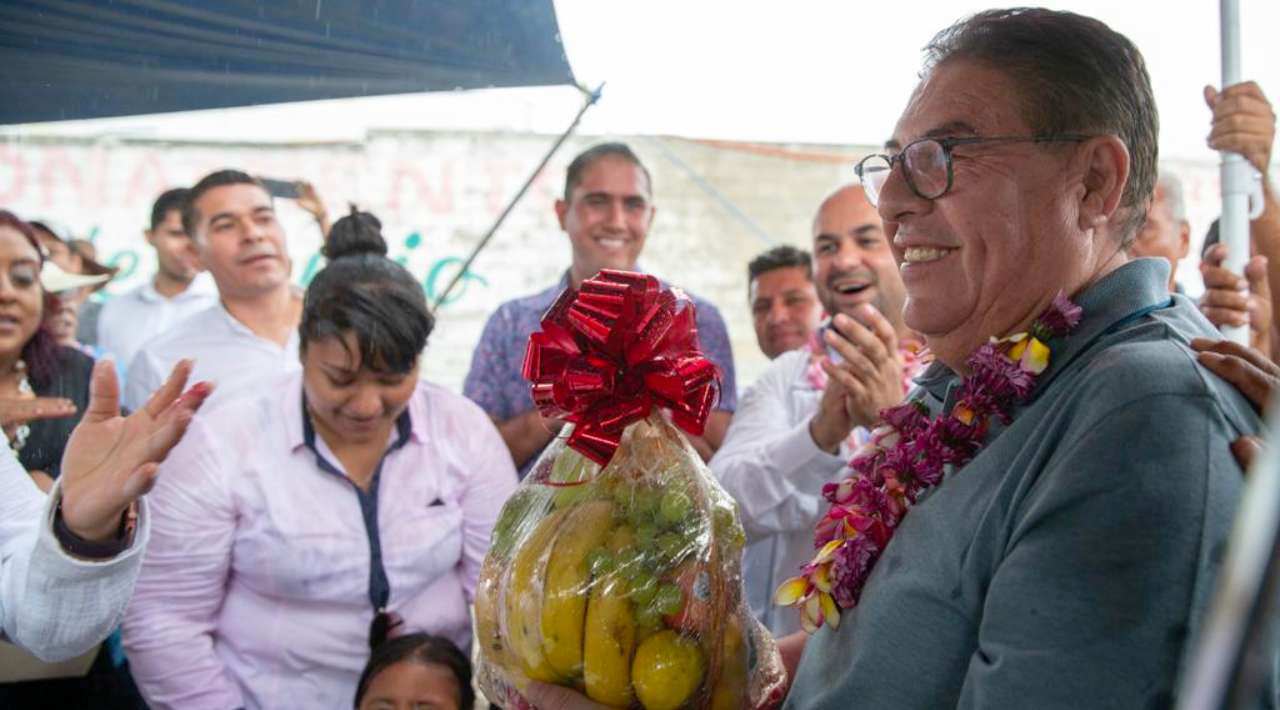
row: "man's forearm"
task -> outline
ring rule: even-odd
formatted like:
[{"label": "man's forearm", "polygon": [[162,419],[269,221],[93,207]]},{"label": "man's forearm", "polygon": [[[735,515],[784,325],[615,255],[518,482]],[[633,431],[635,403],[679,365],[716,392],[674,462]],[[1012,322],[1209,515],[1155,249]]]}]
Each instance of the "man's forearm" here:
[{"label": "man's forearm", "polygon": [[542,451],[556,435],[556,430],[549,427],[535,409],[504,421],[495,421],[498,430],[511,455],[516,468],[520,469],[532,458]]},{"label": "man's forearm", "polygon": [[722,445],[732,418],[732,412],[721,410],[713,410],[709,416],[701,436],[692,435],[686,432],[682,432],[694,447],[704,462],[709,462]]}]

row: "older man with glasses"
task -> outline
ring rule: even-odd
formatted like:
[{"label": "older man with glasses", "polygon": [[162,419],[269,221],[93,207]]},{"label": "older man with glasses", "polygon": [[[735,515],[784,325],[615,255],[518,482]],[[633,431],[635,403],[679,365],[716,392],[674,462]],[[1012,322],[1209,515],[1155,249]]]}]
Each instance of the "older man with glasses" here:
[{"label": "older man with glasses", "polygon": [[831,508],[816,523],[814,560],[779,590],[778,601],[796,605],[815,634],[781,641],[793,674],[787,708],[1066,707],[1148,707],[1169,705],[1186,642],[1197,633],[1241,488],[1241,473],[1229,451],[1231,439],[1258,430],[1258,417],[1238,392],[1197,367],[1188,342],[1215,332],[1189,299],[1167,293],[1168,264],[1157,260],[1130,260],[1125,250],[1146,216],[1156,178],[1156,110],[1144,61],[1133,43],[1098,21],[1069,13],[1021,9],[982,12],[941,32],[928,46],[925,71],[894,131],[895,154],[864,160],[858,171],[885,224],[906,289],[904,324],[923,335],[936,358],[905,406],[889,410],[870,447],[854,456],[851,478],[823,489]]},{"label": "older man with glasses", "polygon": [[1189,341],[1215,332],[1190,300],[1167,292],[1168,263],[1129,257],[1125,250],[1144,219],[1156,179],[1157,114],[1144,61],[1133,43],[1096,20],[1065,12],[1018,9],[985,11],[946,29],[931,41],[922,78],[893,132],[901,152],[865,160],[858,171],[884,222],[905,286],[904,324],[923,335],[936,358],[904,405],[887,410],[868,447],[853,456],[851,477],[822,490],[829,506],[815,525],[815,557],[780,589],[776,600],[796,606],[810,630],[780,640],[792,680],[785,708],[1125,708],[1169,706],[1186,643],[1197,634],[1241,490],[1243,476],[1228,447],[1237,436],[1259,430],[1258,416],[1237,391],[1197,366]]},{"label": "older man with glasses", "polygon": [[847,494],[832,491],[832,514],[853,520],[854,534],[818,527],[818,541],[830,540],[803,580],[830,571],[831,604],[818,589],[793,587],[790,602],[818,598],[825,627],[809,640],[786,639],[789,656],[805,645],[787,705],[793,708],[843,707],[851,698],[868,707],[1143,707],[1169,704],[1185,643],[1197,630],[1241,487],[1241,472],[1229,453],[1229,441],[1258,427],[1258,419],[1236,391],[1196,367],[1189,340],[1215,332],[1189,299],[1169,295],[1167,262],[1129,259],[1125,251],[1145,217],[1156,179],[1156,109],[1143,59],[1131,42],[1094,19],[1044,9],[983,12],[943,31],[928,46],[926,70],[894,132],[894,155],[867,157],[857,170],[886,224],[906,287],[905,324],[922,333],[938,361],[921,378],[912,409],[894,411],[879,451],[864,452]]}]

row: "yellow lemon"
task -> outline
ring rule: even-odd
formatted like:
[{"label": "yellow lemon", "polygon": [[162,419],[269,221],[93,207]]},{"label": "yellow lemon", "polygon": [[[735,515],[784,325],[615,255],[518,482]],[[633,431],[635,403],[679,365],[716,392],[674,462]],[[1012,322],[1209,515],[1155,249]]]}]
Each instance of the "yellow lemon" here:
[{"label": "yellow lemon", "polygon": [[638,698],[646,710],[674,710],[686,704],[702,684],[706,668],[704,654],[696,642],[671,630],[666,630],[652,635],[645,639],[636,650],[632,665],[632,685]]}]

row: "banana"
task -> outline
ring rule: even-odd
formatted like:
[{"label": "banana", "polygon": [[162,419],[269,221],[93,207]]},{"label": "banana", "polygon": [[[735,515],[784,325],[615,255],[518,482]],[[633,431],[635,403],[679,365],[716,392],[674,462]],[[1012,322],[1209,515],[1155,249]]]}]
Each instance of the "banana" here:
[{"label": "banana", "polygon": [[609,575],[593,585],[587,607],[584,643],[583,668],[586,692],[593,700],[617,708],[628,708],[631,703],[631,665],[635,642],[635,619],[631,604],[626,595],[624,579],[617,575]]},{"label": "banana", "polygon": [[717,680],[711,691],[710,710],[735,710],[745,707],[748,677],[748,648],[744,630],[738,613],[731,613],[726,617],[721,650],[721,661]]},{"label": "banana", "polygon": [[551,683],[559,681],[560,677],[547,662],[542,650],[540,634],[540,616],[542,604],[544,575],[556,535],[568,509],[563,509],[551,513],[541,520],[516,551],[512,562],[504,599],[508,647],[521,662],[525,675],[531,679]]},{"label": "banana", "polygon": [[543,652],[550,667],[560,675],[567,678],[577,677],[582,672],[583,652],[583,631],[591,577],[588,555],[604,542],[612,527],[614,506],[611,501],[597,500],[575,506],[567,519],[560,527],[546,570],[541,619],[542,643]]},{"label": "banana", "polygon": [[482,657],[510,671],[519,671],[520,667],[513,657],[499,627],[500,610],[499,601],[499,592],[501,588],[502,566],[493,556],[486,558],[477,584],[474,603],[476,619],[476,633],[480,652]]}]

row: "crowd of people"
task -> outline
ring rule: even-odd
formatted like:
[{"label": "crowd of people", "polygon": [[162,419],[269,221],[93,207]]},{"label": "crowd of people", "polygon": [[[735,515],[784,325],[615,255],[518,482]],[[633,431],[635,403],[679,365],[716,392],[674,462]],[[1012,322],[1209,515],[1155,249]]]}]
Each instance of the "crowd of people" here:
[{"label": "crowd of people", "polygon": [[[1276,114],[1256,83],[1205,90],[1210,148],[1242,153],[1264,183],[1264,214],[1250,223],[1251,255],[1243,276],[1224,269],[1226,246],[1209,238],[1200,266],[1205,295],[1192,301],[1175,277],[1192,233],[1179,178],[1159,165],[1157,112],[1142,54],[1125,38],[1096,20],[1058,11],[982,12],[940,32],[926,50],[925,69],[884,150],[857,163],[858,181],[816,196],[809,250],[780,246],[753,258],[743,279],[759,348],[772,364],[739,394],[722,308],[691,294],[701,349],[721,371],[721,395],[702,435],[687,438],[734,501],[748,538],[743,563],[744,598],[783,650],[790,708],[879,707],[1130,707],[1168,704],[1188,649],[1200,629],[1249,464],[1260,449],[1260,417],[1280,378],[1280,203],[1269,178]],[[300,190],[325,234],[326,265],[302,291],[292,285],[286,239],[270,193],[255,176],[229,168],[158,196],[143,235],[156,252],[155,277],[99,307],[86,297],[113,274],[56,224],[0,211],[0,421],[9,443],[0,454],[3,636],[43,659],[67,658],[97,646],[117,627],[116,665],[150,708],[472,707],[470,606],[498,511],[562,426],[539,415],[521,373],[527,340],[556,296],[605,269],[637,271],[655,212],[651,173],[625,143],[600,143],[573,158],[554,209],[573,257],[558,283],[503,304],[487,319],[460,394],[430,382],[418,363],[435,323],[419,283],[388,254],[378,217],[355,209],[331,224],[309,185]],[[834,576],[804,588],[839,600],[839,613],[789,608],[781,591],[810,561],[829,506],[866,505],[916,485],[908,514],[895,511],[892,538],[874,549],[845,539]],[[983,348],[1005,337],[1026,338],[1026,369],[1001,374],[1019,397],[993,404],[1001,387]],[[941,445],[919,431],[960,436],[984,410],[993,417],[964,452],[942,451],[932,477],[918,461]],[[599,708],[571,689],[532,683],[527,693],[540,708]],[[868,449],[888,458],[892,472],[850,478],[850,459]],[[1250,326],[1249,347],[1223,341],[1218,326]],[[1264,705],[1280,703],[1273,667]],[[847,489],[880,486],[854,503]]]}]

